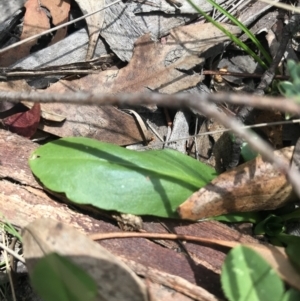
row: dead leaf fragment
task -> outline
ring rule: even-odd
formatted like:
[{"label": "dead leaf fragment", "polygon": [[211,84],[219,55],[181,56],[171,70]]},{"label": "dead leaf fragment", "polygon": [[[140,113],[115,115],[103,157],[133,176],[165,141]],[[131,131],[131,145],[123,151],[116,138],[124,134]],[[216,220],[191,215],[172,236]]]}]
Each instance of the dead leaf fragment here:
[{"label": "dead leaf fragment", "polygon": [[[24,24],[22,33],[20,39],[22,40],[29,37],[40,33],[50,28],[50,23],[48,18],[45,12],[41,7],[38,0],[28,0],[25,4],[26,11],[24,17]],[[19,46],[19,47],[13,49],[8,51],[1,55],[0,60],[0,66],[5,67],[10,65],[20,59],[30,54],[30,51],[33,45],[37,43],[38,38]]]},{"label": "dead leaf fragment", "polygon": [[[43,103],[41,106],[41,117],[48,121],[59,122],[63,122],[66,118],[65,116],[58,114],[49,111],[43,110]],[[22,101],[21,103],[26,106],[26,107],[30,109],[32,108],[34,104],[30,102],[26,101]]]},{"label": "dead leaf fragment", "polygon": [[[49,10],[49,11],[51,15],[51,20],[53,24],[53,26],[57,26],[64,23],[68,21],[69,14],[70,8],[70,0],[40,0],[41,5]],[[49,45],[51,45],[63,39],[66,35],[67,31],[67,27],[64,27],[57,30]]]},{"label": "dead leaf fragment", "polygon": [[[186,219],[193,220],[235,212],[244,212],[266,210],[274,209],[284,205],[284,204],[292,199],[292,187],[288,182],[285,175],[273,167],[273,165],[265,161],[260,157],[257,158],[220,175],[210,183],[196,192],[186,200],[183,204],[178,207],[178,212],[181,218]],[[294,147],[288,147],[279,151],[275,151],[275,154],[290,162],[293,154]]]},{"label": "dead leaf fragment", "polygon": [[[214,52],[210,50],[217,45],[222,46],[224,41],[228,40],[227,36],[217,29],[210,23],[204,24],[195,23],[187,26],[179,27],[171,31],[166,43],[160,43],[156,41],[152,41],[150,34],[143,35],[136,41],[133,56],[128,65],[120,70],[110,70],[104,71],[98,74],[91,74],[87,76],[76,80],[70,81],[63,80],[49,87],[43,92],[48,93],[48,91],[61,93],[74,90],[87,91],[93,93],[124,93],[149,92],[149,89],[162,93],[172,94],[195,86],[202,80],[202,75],[195,73],[190,74],[194,67],[203,63],[205,57],[213,56]],[[233,33],[237,33],[241,30],[236,27],[222,24]]]},{"label": "dead leaf fragment", "polygon": [[61,137],[72,136],[79,136],[88,137],[106,142],[122,145],[128,145],[139,142],[144,140],[140,133],[140,132],[133,117],[119,110],[112,106],[86,106],[82,105],[78,106],[60,103],[43,103],[41,108],[45,111],[66,116],[66,120],[62,123],[55,123],[42,120],[39,126],[40,129],[44,131]]},{"label": "dead leaf fragment", "polygon": [[[99,12],[87,18],[86,17],[86,21],[89,33],[89,43],[86,58],[86,60],[89,60],[93,58],[93,56],[96,45],[99,35],[100,32],[104,22],[105,10],[103,10]],[[92,13],[93,12],[105,7],[105,0],[75,0],[84,14]]]},{"label": "dead leaf fragment", "polygon": [[[69,0],[63,0],[65,1],[57,0],[28,0],[25,4],[26,11],[24,17],[24,24],[22,33],[20,39],[21,40],[25,39],[34,35],[39,34],[48,29],[50,29],[50,16],[52,22],[54,26],[66,22],[68,18],[70,6]],[[0,66],[5,67],[10,65],[14,63],[20,59],[30,54],[32,47],[38,43],[39,37],[24,44],[22,44],[18,47],[8,51],[1,55],[0,60]],[[67,28],[65,27],[57,30],[50,44],[56,43],[58,41],[64,38],[67,32]],[[46,12],[46,7],[49,11],[49,17]]]},{"label": "dead leaf fragment", "polygon": [[40,109],[40,105],[39,103],[35,103],[29,111],[14,114],[8,117],[3,120],[4,125],[7,126],[10,131],[27,138],[31,138],[35,133],[37,129],[39,124],[41,111]]},{"label": "dead leaf fragment", "polygon": [[96,300],[107,301],[146,301],[148,300],[145,286],[141,280],[122,262],[98,244],[89,239],[88,237],[72,228],[54,220],[42,218],[37,220],[25,227],[23,231],[23,237],[24,255],[29,273],[31,273],[40,258],[47,254],[56,253],[66,257],[74,263],[82,268],[97,282],[98,292]]}]

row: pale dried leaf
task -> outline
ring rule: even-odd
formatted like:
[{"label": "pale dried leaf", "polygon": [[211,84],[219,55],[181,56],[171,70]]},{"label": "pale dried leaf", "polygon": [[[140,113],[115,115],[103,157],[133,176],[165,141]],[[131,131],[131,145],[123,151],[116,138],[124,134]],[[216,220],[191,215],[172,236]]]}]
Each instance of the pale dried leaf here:
[{"label": "pale dried leaf", "polygon": [[47,254],[55,252],[67,258],[85,270],[95,281],[98,287],[98,294],[96,300],[106,301],[144,301],[148,300],[145,286],[139,278],[123,263],[101,246],[88,238],[88,237],[72,228],[54,220],[44,218],[35,221],[27,226],[23,231],[23,237],[24,255],[29,272],[31,272],[40,258]]},{"label": "pale dried leaf", "polygon": [[39,127],[44,131],[61,137],[78,136],[88,137],[102,141],[122,145],[128,145],[140,142],[144,140],[144,137],[142,137],[134,119],[134,118],[112,106],[83,106],[85,105],[76,106],[68,104],[58,103],[44,103],[42,107],[45,111],[66,116],[66,120],[62,123],[59,124],[42,120]]},{"label": "pale dried leaf", "polygon": [[[86,21],[89,33],[89,44],[86,57],[86,61],[92,59],[98,38],[104,22],[105,13],[105,9],[101,11],[87,18],[86,17]],[[92,13],[93,12],[102,8],[104,8],[105,4],[105,0],[75,0],[84,14]]]},{"label": "pale dried leaf", "polygon": [[[58,122],[62,122],[67,118],[64,116],[59,114],[53,113],[55,112],[50,112],[46,110],[43,110],[43,104],[41,104],[41,117],[48,121]],[[25,101],[20,102],[26,106],[27,107],[32,109],[33,103]]]}]

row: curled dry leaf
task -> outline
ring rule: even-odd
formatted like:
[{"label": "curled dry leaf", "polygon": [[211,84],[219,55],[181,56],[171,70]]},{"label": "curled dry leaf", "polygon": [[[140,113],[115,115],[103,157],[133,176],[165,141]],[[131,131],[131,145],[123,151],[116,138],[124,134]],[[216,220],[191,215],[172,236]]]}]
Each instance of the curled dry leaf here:
[{"label": "curled dry leaf", "polygon": [[42,218],[35,221],[24,228],[23,233],[23,237],[24,255],[29,273],[32,274],[33,270],[40,259],[47,254],[57,253],[65,257],[80,267],[92,277],[97,284],[98,292],[96,300],[107,301],[146,301],[148,300],[145,286],[141,280],[122,262],[98,244],[89,239],[88,237],[72,228],[54,220]]},{"label": "curled dry leaf", "polygon": [[[43,104],[41,104],[41,117],[46,120],[48,121],[59,122],[63,122],[66,118],[65,116],[49,111],[43,109]],[[20,102],[25,106],[30,109],[32,108],[34,104],[30,102],[24,101]]]},{"label": "curled dry leaf", "polygon": [[[255,159],[250,161],[222,174],[216,178],[210,183],[193,194],[181,205],[178,208],[178,212],[181,218],[186,219],[193,220],[235,212],[244,212],[266,210],[271,210],[282,206],[289,201],[293,200],[293,194],[291,185],[288,182],[285,175],[279,171],[275,169],[271,163],[264,161],[260,156]],[[290,162],[293,154],[294,147],[288,147],[275,152],[276,155],[280,156]]]},{"label": "curled dry leaf", "polygon": [[3,122],[5,126],[7,126],[10,131],[27,138],[31,138],[35,133],[38,127],[40,119],[40,114],[41,112],[39,103],[35,103],[30,110],[12,115],[9,117],[5,118]]},{"label": "curled dry leaf", "polygon": [[[92,59],[96,45],[99,35],[100,32],[104,22],[105,10],[103,10],[85,19],[88,27],[89,35],[89,43],[87,52],[86,56],[86,60],[88,60]],[[84,14],[92,13],[93,12],[105,7],[105,0],[75,0]]]}]

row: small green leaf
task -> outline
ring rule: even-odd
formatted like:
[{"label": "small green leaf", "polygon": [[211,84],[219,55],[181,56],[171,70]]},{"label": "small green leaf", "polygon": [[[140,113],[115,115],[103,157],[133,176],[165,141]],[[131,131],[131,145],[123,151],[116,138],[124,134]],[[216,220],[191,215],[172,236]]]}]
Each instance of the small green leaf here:
[{"label": "small green leaf", "polygon": [[211,220],[215,220],[224,222],[228,222],[233,223],[242,222],[257,223],[261,221],[263,217],[263,213],[262,215],[261,212],[236,212],[238,213],[234,213],[223,215],[218,216],[210,218]]},{"label": "small green leaf", "polygon": [[269,264],[258,254],[250,248],[240,245],[230,251],[227,256],[223,265],[222,270],[221,279],[222,287],[226,297],[231,301],[280,301],[283,295],[284,287],[283,283],[279,277]]},{"label": "small green leaf", "polygon": [[291,288],[292,289],[290,289],[285,293],[283,298],[282,301],[299,301],[300,299],[300,292],[296,290]]},{"label": "small green leaf", "polygon": [[255,235],[259,235],[266,234],[270,236],[276,236],[281,233],[285,231],[285,228],[284,223],[281,217],[271,214],[269,216],[259,223],[256,226],[254,231]]},{"label": "small green leaf", "polygon": [[166,217],[177,217],[176,208],[193,193],[211,181],[216,175],[213,169],[187,156],[172,150],[155,150],[140,152],[130,150],[114,145],[83,137],[74,137],[56,140],[38,148],[30,157],[29,164],[33,173],[49,190],[60,193],[65,193],[68,199],[78,204],[89,204],[101,209],[110,210],[138,215],[152,215]]},{"label": "small green leaf", "polygon": [[241,155],[243,158],[245,162],[255,159],[258,155],[258,152],[253,150],[249,145],[247,142],[244,142],[241,147]]},{"label": "small green leaf", "polygon": [[94,280],[86,272],[66,258],[55,253],[51,253],[40,259],[37,263],[31,275],[31,281],[34,288],[44,301],[83,301],[81,300],[92,301],[96,299],[97,291],[97,286]]}]

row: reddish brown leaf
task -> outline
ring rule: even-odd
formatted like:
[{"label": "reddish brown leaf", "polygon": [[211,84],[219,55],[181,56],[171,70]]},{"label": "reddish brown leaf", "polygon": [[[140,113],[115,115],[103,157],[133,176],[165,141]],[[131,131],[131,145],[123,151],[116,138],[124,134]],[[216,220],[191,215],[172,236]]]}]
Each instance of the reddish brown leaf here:
[{"label": "reddish brown leaf", "polygon": [[17,113],[5,119],[4,120],[4,124],[7,126],[10,131],[18,134],[27,138],[31,138],[35,133],[37,129],[40,119],[40,114],[41,112],[39,103],[35,103],[33,107],[29,110],[25,112],[19,113]]}]

